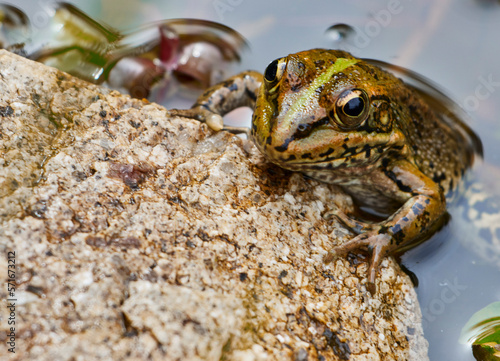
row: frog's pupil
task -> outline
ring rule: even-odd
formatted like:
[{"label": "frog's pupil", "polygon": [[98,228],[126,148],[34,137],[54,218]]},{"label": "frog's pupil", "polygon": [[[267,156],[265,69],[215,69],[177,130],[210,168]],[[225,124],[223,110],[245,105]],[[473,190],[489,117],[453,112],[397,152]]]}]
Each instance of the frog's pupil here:
[{"label": "frog's pupil", "polygon": [[277,73],[278,65],[278,60],[280,59],[275,59],[277,60],[272,61],[267,67],[264,74],[265,79],[270,82],[274,81]]},{"label": "frog's pupil", "polygon": [[364,107],[364,102],[362,98],[360,97],[356,97],[351,99],[344,105],[343,110],[344,114],[351,117],[356,117],[360,115],[363,111]]}]

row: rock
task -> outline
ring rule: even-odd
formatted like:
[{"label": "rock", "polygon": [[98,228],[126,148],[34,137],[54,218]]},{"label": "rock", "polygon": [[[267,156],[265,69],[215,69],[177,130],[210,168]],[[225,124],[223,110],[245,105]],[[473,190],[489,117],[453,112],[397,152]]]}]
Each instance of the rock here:
[{"label": "rock", "polygon": [[[427,343],[423,336],[418,302],[411,282],[391,257],[384,260],[374,297],[366,291],[366,257],[352,255],[326,266],[322,260],[329,248],[350,238],[349,231],[321,216],[339,207],[350,208],[352,201],[337,188],[267,164],[252,143],[224,132],[215,133],[193,120],[170,117],[168,111],[158,105],[139,100],[82,81],[50,68],[1,50],[0,87],[0,234],[2,299],[15,298],[15,354],[10,354],[12,360],[222,360],[427,360]],[[7,256],[15,252],[15,293],[7,294]],[[10,332],[8,307],[1,307],[0,338],[5,349]]]}]

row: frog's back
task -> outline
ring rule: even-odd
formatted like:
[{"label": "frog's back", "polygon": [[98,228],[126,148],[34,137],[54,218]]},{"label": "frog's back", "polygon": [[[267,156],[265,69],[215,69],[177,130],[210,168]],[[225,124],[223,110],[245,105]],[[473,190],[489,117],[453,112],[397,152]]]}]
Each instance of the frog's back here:
[{"label": "frog's back", "polygon": [[466,172],[473,164],[475,159],[482,156],[482,147],[481,142],[475,133],[465,123],[456,112],[446,107],[446,104],[428,94],[408,86],[399,92],[399,104],[407,104],[408,116],[403,118],[401,128],[406,134],[407,140],[412,152],[415,163],[422,172],[443,188],[444,194],[449,196],[450,192],[454,190]]}]

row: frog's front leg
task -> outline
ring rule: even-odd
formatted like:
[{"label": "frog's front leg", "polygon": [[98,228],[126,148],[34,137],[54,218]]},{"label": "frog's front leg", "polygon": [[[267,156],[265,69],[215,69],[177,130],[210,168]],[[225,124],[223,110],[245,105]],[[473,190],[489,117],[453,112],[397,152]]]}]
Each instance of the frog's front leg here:
[{"label": "frog's front leg", "polygon": [[247,106],[253,108],[255,104],[257,93],[262,82],[262,75],[255,71],[247,71],[236,75],[221,83],[215,85],[204,92],[198,99],[191,109],[182,110],[175,109],[170,110],[170,114],[195,119],[205,123],[212,129],[217,131],[224,128],[222,117],[229,112],[237,108]]},{"label": "frog's front leg", "polygon": [[425,175],[415,166],[409,162],[402,160],[376,171],[378,180],[381,185],[382,191],[402,201],[403,205],[388,219],[372,226],[370,230],[360,234],[342,245],[336,247],[329,251],[325,258],[325,262],[331,262],[334,258],[366,246],[371,253],[371,260],[368,272],[368,288],[373,294],[375,290],[375,281],[378,268],[382,260],[386,255],[403,251],[421,241],[440,225],[446,213],[446,202],[440,186]]}]

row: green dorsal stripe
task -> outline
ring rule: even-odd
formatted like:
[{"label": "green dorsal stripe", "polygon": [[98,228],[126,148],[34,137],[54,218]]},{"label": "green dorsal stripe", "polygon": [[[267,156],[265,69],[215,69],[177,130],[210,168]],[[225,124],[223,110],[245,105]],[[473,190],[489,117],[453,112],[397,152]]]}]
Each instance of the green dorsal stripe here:
[{"label": "green dorsal stripe", "polygon": [[297,100],[291,107],[287,114],[286,121],[290,125],[290,120],[294,117],[296,113],[301,111],[309,101],[311,97],[315,94],[316,90],[330,80],[333,74],[340,72],[349,67],[357,63],[360,60],[356,59],[338,58],[329,68],[316,78],[312,82],[310,85]]}]

